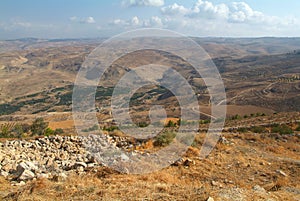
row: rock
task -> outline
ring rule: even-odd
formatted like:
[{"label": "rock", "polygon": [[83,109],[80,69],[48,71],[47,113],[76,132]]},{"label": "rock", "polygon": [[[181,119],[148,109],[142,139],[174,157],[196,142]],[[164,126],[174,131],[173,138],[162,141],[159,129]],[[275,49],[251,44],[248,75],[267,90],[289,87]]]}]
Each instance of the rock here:
[{"label": "rock", "polygon": [[76,169],[78,173],[83,172],[84,172],[84,167],[80,166],[79,165]]},{"label": "rock", "polygon": [[121,160],[126,161],[130,160],[129,159],[129,158],[126,154],[122,153],[121,156]]},{"label": "rock", "polygon": [[9,176],[9,173],[5,171],[1,171],[0,175],[6,178],[7,177]]},{"label": "rock", "polygon": [[34,178],[35,176],[35,175],[32,171],[28,170],[24,170],[18,177],[17,179],[20,180],[29,180]]},{"label": "rock", "polygon": [[219,142],[221,142],[223,144],[228,144],[229,143],[227,139],[223,136],[219,138]]},{"label": "rock", "polygon": [[265,193],[266,191],[264,188],[258,185],[255,185],[253,188],[254,191]]},{"label": "rock", "polygon": [[222,184],[216,181],[213,181],[211,182],[212,186],[221,187],[222,187]]},{"label": "rock", "polygon": [[68,176],[64,173],[63,172],[58,174],[53,175],[52,180],[56,182],[61,182],[66,180]]},{"label": "rock", "polygon": [[37,174],[37,178],[42,178],[49,179],[51,177],[51,173],[39,173],[41,174]]},{"label": "rock", "polygon": [[74,169],[78,169],[76,168],[81,167],[86,168],[87,166],[87,164],[83,162],[75,162],[75,164],[73,166]]},{"label": "rock", "polygon": [[215,200],[211,197],[210,197],[206,200],[209,201],[213,201]]},{"label": "rock", "polygon": [[20,181],[20,182],[15,184],[15,186],[24,186],[26,183],[24,181]]},{"label": "rock", "polygon": [[190,159],[186,159],[183,163],[184,166],[190,166],[195,164],[195,162],[194,161]]},{"label": "rock", "polygon": [[21,172],[25,170],[29,170],[34,171],[38,169],[38,168],[34,163],[27,161],[25,162],[21,162],[17,167],[17,172]]},{"label": "rock", "polygon": [[13,170],[13,165],[10,163],[6,163],[8,164],[3,165],[2,170],[6,172],[11,172],[9,171]]},{"label": "rock", "polygon": [[281,170],[276,170],[276,172],[285,177],[287,176],[287,174]]},{"label": "rock", "polygon": [[226,179],[224,181],[225,184],[234,184],[234,182],[230,180]]},{"label": "rock", "polygon": [[[17,180],[27,180],[37,178],[51,178],[56,176],[56,180],[63,180],[68,172],[75,170],[78,174],[82,174],[87,168],[92,169],[100,162],[103,164],[113,164],[122,161],[128,161],[132,153],[129,152],[128,155],[117,154],[114,156],[106,156],[104,153],[111,149],[117,150],[125,148],[131,145],[127,138],[121,137],[117,137],[115,138],[104,135],[90,135],[86,137],[72,136],[54,136],[39,138],[38,139],[5,141],[5,143],[0,144],[0,175]],[[193,162],[189,160],[185,162],[188,167]],[[135,152],[136,158],[143,153],[140,152]],[[125,147],[116,147],[116,144]],[[57,175],[63,173],[66,175]],[[97,153],[100,153],[98,157]],[[183,160],[181,164],[185,161]]]}]

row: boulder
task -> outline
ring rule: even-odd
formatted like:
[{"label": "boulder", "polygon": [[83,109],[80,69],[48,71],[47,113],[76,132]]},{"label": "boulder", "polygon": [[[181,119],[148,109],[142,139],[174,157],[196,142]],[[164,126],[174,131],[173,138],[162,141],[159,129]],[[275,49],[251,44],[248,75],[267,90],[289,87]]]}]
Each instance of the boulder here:
[{"label": "boulder", "polygon": [[29,180],[34,178],[35,176],[35,175],[32,171],[25,169],[17,178],[17,179],[22,181],[25,180]]}]

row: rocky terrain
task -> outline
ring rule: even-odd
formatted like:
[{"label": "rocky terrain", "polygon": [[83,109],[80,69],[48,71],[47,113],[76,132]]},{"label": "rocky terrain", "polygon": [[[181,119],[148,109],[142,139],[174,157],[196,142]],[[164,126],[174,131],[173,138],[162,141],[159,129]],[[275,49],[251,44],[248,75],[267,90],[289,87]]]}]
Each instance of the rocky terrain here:
[{"label": "rocky terrain", "polygon": [[[110,148],[117,150],[121,148],[126,149],[130,148],[130,142],[124,138],[116,136],[112,137],[104,135],[100,136],[91,135],[87,137],[73,136],[57,136],[45,137],[29,140],[21,140],[5,141],[4,143],[0,143],[0,174],[17,185],[24,184],[24,182],[36,178],[41,178],[56,179],[54,178],[66,179],[67,175],[71,172],[81,173],[88,169],[100,166],[99,160],[95,159],[95,156],[87,151],[86,147],[92,143],[95,148],[100,152],[104,152]],[[105,160],[113,161],[118,160],[122,160],[122,156],[109,155],[111,156]]]},{"label": "rocky terrain", "polygon": [[[199,159],[198,154],[203,141],[204,134],[199,134],[193,145],[181,159],[170,166],[159,171],[146,174],[139,174],[135,175],[118,172],[97,163],[83,147],[83,137],[73,136],[56,136],[24,140],[8,140],[0,144],[1,176],[0,195],[3,200],[83,200],[139,200],[143,199],[158,200],[234,200],[239,201],[246,200],[300,200],[299,184],[300,174],[299,142],[300,134],[287,135],[275,138],[268,134],[258,134],[248,133],[244,134],[232,133],[225,133],[211,154],[206,159]],[[100,147],[117,146],[116,141],[112,138],[102,139],[102,143],[108,139],[108,143]],[[148,144],[148,149],[154,149]]]}]

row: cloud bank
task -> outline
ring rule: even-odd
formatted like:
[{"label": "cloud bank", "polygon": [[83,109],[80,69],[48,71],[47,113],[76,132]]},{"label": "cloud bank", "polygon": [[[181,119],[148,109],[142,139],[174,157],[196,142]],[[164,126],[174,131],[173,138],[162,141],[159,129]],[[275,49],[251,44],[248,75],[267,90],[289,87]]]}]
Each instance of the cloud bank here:
[{"label": "cloud bank", "polygon": [[164,5],[164,0],[123,0],[122,3],[122,5],[130,7],[139,6],[150,6],[159,7]]}]

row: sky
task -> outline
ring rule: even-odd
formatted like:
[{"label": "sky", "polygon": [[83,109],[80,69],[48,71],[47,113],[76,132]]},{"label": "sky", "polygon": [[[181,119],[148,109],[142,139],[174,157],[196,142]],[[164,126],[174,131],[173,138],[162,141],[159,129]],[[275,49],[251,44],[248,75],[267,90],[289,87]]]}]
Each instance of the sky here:
[{"label": "sky", "polygon": [[239,1],[221,0],[112,0],[1,0],[0,5],[0,40],[23,38],[31,37],[40,38],[85,38],[110,37],[123,32],[141,28],[159,28],[172,30],[188,36],[205,37],[300,37],[300,1],[294,0],[243,0]]}]

